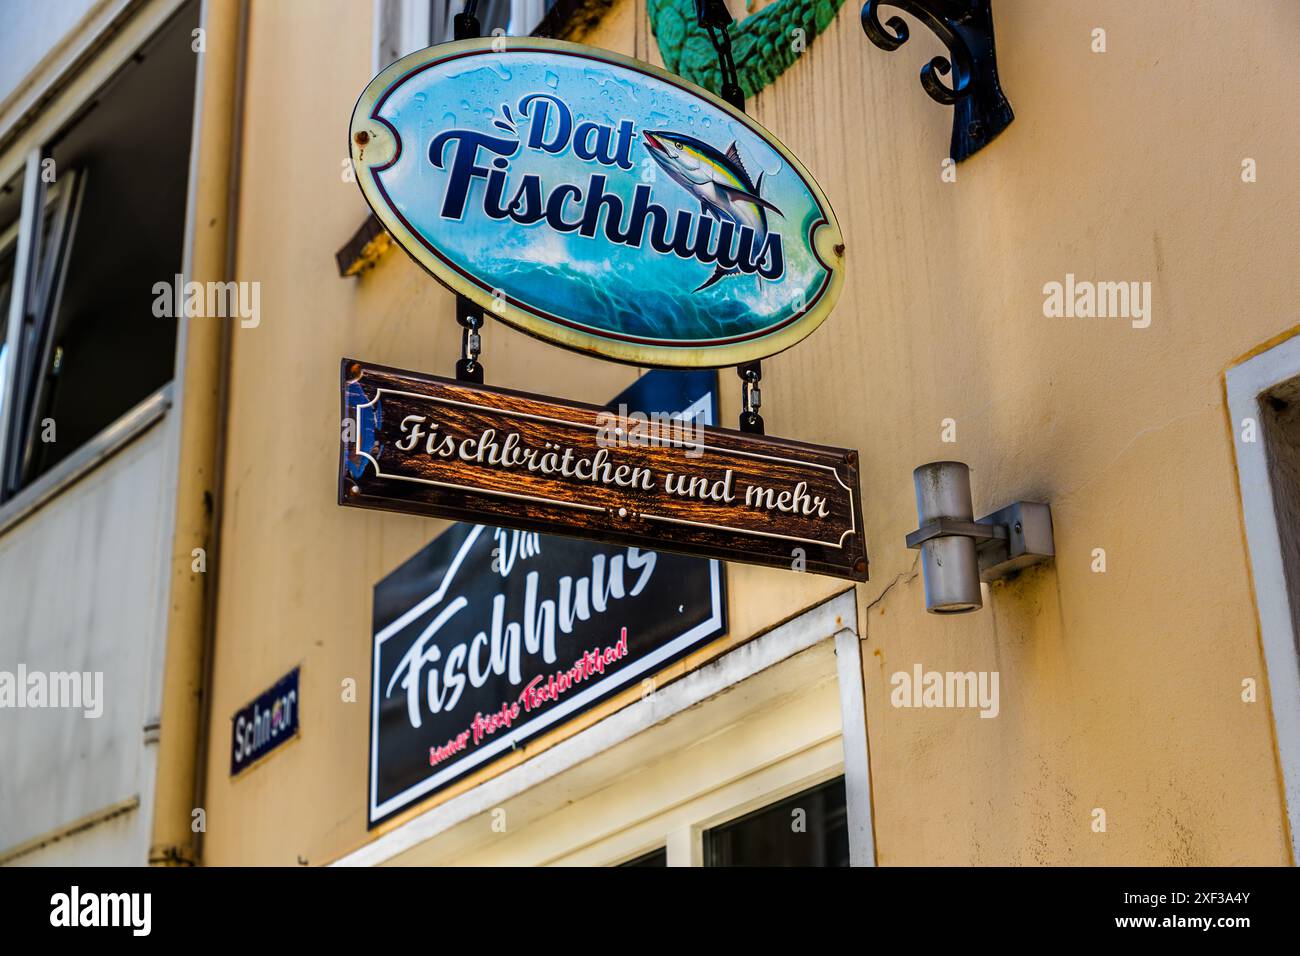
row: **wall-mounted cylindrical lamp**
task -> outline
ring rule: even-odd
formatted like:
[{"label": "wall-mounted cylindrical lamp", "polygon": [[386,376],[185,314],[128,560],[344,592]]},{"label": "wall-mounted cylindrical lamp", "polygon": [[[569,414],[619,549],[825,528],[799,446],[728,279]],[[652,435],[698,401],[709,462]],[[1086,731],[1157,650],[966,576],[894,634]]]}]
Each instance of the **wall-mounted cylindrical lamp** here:
[{"label": "wall-mounted cylindrical lamp", "polygon": [[975,522],[974,518],[969,469],[965,462],[941,461],[922,465],[913,471],[919,527],[906,537],[908,548],[920,548],[927,611],[934,613],[961,613],[982,608],[981,582],[1001,579],[1054,556],[1050,507],[1044,503],[1017,501]]},{"label": "wall-mounted cylindrical lamp", "polygon": [[[920,545],[923,578],[927,610],[936,613],[960,613],[980,609],[982,605],[976,538],[954,534],[931,538]],[[919,466],[913,472],[919,526],[923,528],[941,519],[972,523],[974,518],[968,465],[954,461],[940,461]]]}]

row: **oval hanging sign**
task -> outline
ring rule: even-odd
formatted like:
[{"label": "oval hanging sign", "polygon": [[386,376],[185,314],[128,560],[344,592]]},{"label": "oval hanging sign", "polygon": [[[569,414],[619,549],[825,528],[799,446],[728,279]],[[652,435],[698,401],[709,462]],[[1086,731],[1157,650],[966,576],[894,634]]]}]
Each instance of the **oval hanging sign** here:
[{"label": "oval hanging sign", "polygon": [[559,345],[642,366],[726,366],[759,359],[792,346],[818,326],[833,307],[843,281],[843,241],[833,211],[809,173],[769,132],[720,99],[658,68],[617,54],[562,41],[527,38],[486,38],[441,44],[395,61],[370,82],[353,110],[350,151],[361,189],[374,212],[400,245],[441,282],[514,327]]}]

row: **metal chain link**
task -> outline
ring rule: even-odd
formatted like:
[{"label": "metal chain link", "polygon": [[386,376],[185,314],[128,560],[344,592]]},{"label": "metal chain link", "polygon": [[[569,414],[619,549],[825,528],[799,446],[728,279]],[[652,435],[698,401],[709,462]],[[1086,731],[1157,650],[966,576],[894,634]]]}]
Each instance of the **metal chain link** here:
[{"label": "metal chain link", "polygon": [[481,25],[476,16],[478,0],[466,0],[464,11],[453,16],[453,35],[455,40],[478,38],[481,34]]},{"label": "metal chain link", "polygon": [[738,81],[738,75],[732,54],[729,30],[734,21],[723,0],[696,0],[698,24],[705,29],[718,57],[722,81],[720,94],[724,100],[739,109],[745,109],[744,95]]},{"label": "metal chain link", "polygon": [[[737,69],[734,60],[729,28],[735,22],[723,0],[696,0],[697,21],[705,30],[716,52],[722,79],[720,94],[724,100],[739,110],[745,110],[745,96],[739,84]],[[761,361],[754,361],[737,366],[737,373],[742,383],[742,407],[739,419],[740,431],[757,434],[764,434],[764,422],[759,410],[761,406],[761,389],[759,384],[762,376]]]},{"label": "metal chain link", "polygon": [[[462,355],[455,365],[456,378],[460,381],[482,384],[484,380],[484,370],[479,358],[481,351],[481,339],[480,330],[484,323],[483,314],[477,305],[467,297],[458,294],[456,301],[457,320],[462,328]],[[464,11],[453,17],[454,40],[477,38],[481,36],[481,25],[476,16],[478,0],[466,0]]]}]

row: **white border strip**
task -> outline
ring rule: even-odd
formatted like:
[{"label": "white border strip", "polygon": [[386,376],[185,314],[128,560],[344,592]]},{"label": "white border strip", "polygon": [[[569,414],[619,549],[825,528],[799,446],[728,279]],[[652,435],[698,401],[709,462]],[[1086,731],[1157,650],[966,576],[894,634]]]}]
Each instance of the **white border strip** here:
[{"label": "white border strip", "polygon": [[88,475],[139,437],[165,416],[173,403],[173,383],[168,383],[120,417],[45,474],[0,506],[0,537],[5,534]]},{"label": "white border strip", "polygon": [[336,866],[361,866],[382,864],[460,823],[486,812],[553,777],[572,768],[756,674],[847,629],[856,636],[856,592],[850,589],[735,649],[643,699],[620,710],[570,738],[490,780],[427,811],[332,864]]},{"label": "white border strip", "polygon": [[865,704],[865,694],[860,639],[854,628],[844,628],[835,635],[835,646],[842,719],[842,741],[850,852],[850,866],[857,867],[876,865],[872,812],[872,800]]},{"label": "white border strip", "polygon": [[[1259,423],[1260,417],[1259,394],[1300,374],[1300,337],[1295,337],[1227,371],[1226,384],[1244,518],[1283,781],[1293,860],[1300,857],[1300,666],[1283,562],[1265,445]],[[1239,440],[1244,419],[1255,419],[1257,440],[1249,444]]]},{"label": "white border strip", "polygon": [[469,549],[486,526],[477,525],[467,537],[436,592],[378,634],[374,640],[371,697],[370,821],[378,820],[411,803],[431,791],[504,751],[521,745],[598,697],[629,685],[638,678],[658,668],[662,662],[713,635],[720,636],[723,623],[720,561],[709,560],[711,613],[709,618],[636,662],[597,682],[543,714],[523,724],[514,732],[499,738],[380,803],[378,799],[378,763],[379,715],[380,647],[384,641],[403,628],[411,618],[442,599]]}]

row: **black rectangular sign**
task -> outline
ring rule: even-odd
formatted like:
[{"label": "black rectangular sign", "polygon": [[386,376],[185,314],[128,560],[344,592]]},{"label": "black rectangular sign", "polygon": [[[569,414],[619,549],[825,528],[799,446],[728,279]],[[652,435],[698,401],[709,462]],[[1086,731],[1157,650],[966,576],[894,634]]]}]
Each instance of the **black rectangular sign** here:
[{"label": "black rectangular sign", "polygon": [[299,668],[296,668],[232,717],[232,743],[230,773],[234,776],[299,733]]},{"label": "black rectangular sign", "polygon": [[[371,826],[507,753],[523,742],[586,711],[619,690],[646,680],[664,667],[726,631],[724,577],[721,562],[618,544],[600,543],[478,524],[457,524],[375,586],[371,702],[371,741],[368,820]],[[614,401],[637,410],[681,412],[707,425],[716,415],[715,372],[650,372]]]}]

